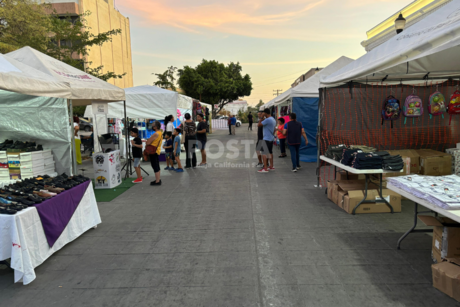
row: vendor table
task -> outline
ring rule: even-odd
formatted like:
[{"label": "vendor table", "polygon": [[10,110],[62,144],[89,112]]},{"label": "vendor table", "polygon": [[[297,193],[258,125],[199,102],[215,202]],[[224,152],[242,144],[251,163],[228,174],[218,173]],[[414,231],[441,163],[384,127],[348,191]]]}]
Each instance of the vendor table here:
[{"label": "vendor table", "polygon": [[[337,167],[342,169],[350,173],[355,174],[365,175],[365,184],[364,197],[355,207],[352,214],[355,215],[356,210],[361,204],[368,203],[385,203],[390,209],[392,214],[394,212],[393,208],[389,202],[383,197],[382,192],[383,188],[382,181],[382,174],[387,173],[395,173],[395,171],[388,171],[381,169],[375,169],[361,170],[350,167],[332,159],[328,158],[324,156],[320,156],[320,159],[334,166],[334,179],[336,176],[336,171]],[[369,183],[373,183],[370,178],[370,175],[378,175],[379,179],[379,184],[377,190],[381,199],[371,200],[366,200],[368,191],[368,187]],[[397,172],[402,172],[402,170]]]},{"label": "vendor table", "polygon": [[[36,277],[34,269],[41,264],[53,254],[61,249],[67,244],[80,236],[85,232],[101,223],[100,215],[95,197],[92,183],[89,184],[69,222],[51,248],[45,233],[43,224],[36,207],[30,207],[21,211],[14,215],[8,215],[0,214],[0,261],[11,258],[11,268],[14,269],[14,282],[22,281],[24,285],[31,283]],[[56,199],[61,195],[56,195]],[[67,205],[64,202],[62,206]]]},{"label": "vendor table", "polygon": [[[423,213],[435,213],[435,215],[440,214],[453,220],[460,223],[460,210],[447,210],[437,206],[424,199],[419,198],[406,191],[405,191],[394,186],[390,183],[388,183],[387,188],[415,202],[414,219],[414,224],[398,241],[397,245],[397,249],[400,249],[401,242],[412,232],[432,232],[432,229],[415,229],[417,225],[418,219],[418,214]],[[421,205],[430,211],[418,211],[418,205]]]}]

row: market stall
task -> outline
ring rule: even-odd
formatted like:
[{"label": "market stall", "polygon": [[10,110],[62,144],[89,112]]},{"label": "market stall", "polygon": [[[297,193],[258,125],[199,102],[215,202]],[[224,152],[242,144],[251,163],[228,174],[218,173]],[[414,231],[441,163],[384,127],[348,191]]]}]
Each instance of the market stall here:
[{"label": "market stall", "polygon": [[306,162],[317,162],[317,151],[316,140],[318,125],[318,112],[319,94],[320,78],[327,76],[354,61],[352,59],[342,56],[319,72],[295,87],[287,91],[275,98],[274,104],[278,109],[277,117],[283,117],[287,123],[289,120],[289,113],[294,112],[297,116],[297,121],[301,122],[308,138],[309,145],[302,144],[300,150],[301,161]]},{"label": "market stall", "polygon": [[[460,141],[459,116],[448,112],[452,100],[459,87],[460,65],[458,58],[458,46],[460,46],[460,4],[454,0],[360,58],[328,76],[321,78],[320,101],[319,109],[320,119],[317,144],[318,148],[318,155],[323,155],[330,145],[347,144],[369,145],[382,150],[421,149],[431,149],[441,151],[453,147]],[[326,182],[334,176],[330,167],[322,167],[318,160],[318,186],[325,186]]]},{"label": "market stall", "polygon": [[[62,82],[67,84],[70,88],[70,94],[66,97],[68,106],[70,113],[70,118],[73,118],[73,106],[90,105],[94,103],[103,104],[116,101],[125,101],[125,92],[121,89],[60,61],[44,54],[30,47],[25,47],[18,50],[8,53],[8,56],[47,75],[56,82]],[[72,124],[70,127],[71,133],[69,137],[69,144],[73,149],[73,173],[77,174],[74,133],[74,128]],[[36,119],[34,128],[40,130],[47,124],[38,118]],[[97,144],[98,140],[94,138],[96,144],[93,148],[98,148]]]}]

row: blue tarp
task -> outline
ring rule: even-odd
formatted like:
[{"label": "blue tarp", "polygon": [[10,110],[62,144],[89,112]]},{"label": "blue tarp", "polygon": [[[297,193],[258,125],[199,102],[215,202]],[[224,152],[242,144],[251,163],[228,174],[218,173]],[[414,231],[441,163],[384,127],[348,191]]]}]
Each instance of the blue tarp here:
[{"label": "blue tarp", "polygon": [[297,121],[301,122],[307,136],[309,144],[306,146],[304,141],[302,144],[300,150],[300,160],[303,162],[317,162],[317,151],[316,138],[318,122],[318,108],[319,98],[312,98],[294,97],[292,105],[293,105],[293,111],[297,116]]}]

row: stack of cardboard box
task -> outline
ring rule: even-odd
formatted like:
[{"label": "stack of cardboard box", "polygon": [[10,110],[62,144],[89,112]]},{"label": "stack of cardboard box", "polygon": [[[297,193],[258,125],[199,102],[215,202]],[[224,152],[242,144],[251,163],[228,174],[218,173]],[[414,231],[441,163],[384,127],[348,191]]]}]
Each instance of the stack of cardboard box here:
[{"label": "stack of cardboard box", "polygon": [[[348,178],[344,172],[337,172],[337,177],[343,180],[328,181],[328,198],[346,212],[350,214],[352,213],[355,206],[364,198],[365,180],[357,180],[360,176],[349,174]],[[390,213],[390,208],[384,203],[364,203],[356,210],[355,214],[366,213]],[[398,194],[384,188],[382,195],[393,207],[395,212],[401,212],[401,196]],[[368,192],[366,200],[375,200],[380,198],[377,191],[378,187],[376,184],[371,183],[368,187]],[[351,179],[347,181],[345,178]]]},{"label": "stack of cardboard box", "polygon": [[[460,175],[460,148],[453,148],[449,149],[446,149],[446,153],[450,154],[452,157],[452,174]],[[456,145],[459,146],[460,144]]]},{"label": "stack of cardboard box", "polygon": [[427,226],[433,226],[432,256],[433,260],[436,264],[432,264],[432,270],[433,286],[448,295],[460,301],[460,225],[454,221],[445,217],[441,218],[437,218],[430,216],[419,216],[419,219],[423,221]]}]

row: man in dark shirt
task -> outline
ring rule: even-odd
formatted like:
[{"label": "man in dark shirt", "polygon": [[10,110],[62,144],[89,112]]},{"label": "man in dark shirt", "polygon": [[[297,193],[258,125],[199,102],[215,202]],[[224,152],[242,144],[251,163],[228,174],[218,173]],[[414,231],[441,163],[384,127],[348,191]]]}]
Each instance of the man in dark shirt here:
[{"label": "man in dark shirt", "polygon": [[252,131],[253,120],[253,116],[251,112],[250,112],[248,116],[249,125],[248,130],[251,130]]},{"label": "man in dark shirt", "polygon": [[135,139],[131,140],[133,158],[134,160],[134,168],[136,172],[137,177],[138,178],[132,182],[134,183],[142,183],[143,180],[141,174],[140,162],[142,157],[142,148],[143,150],[142,140],[138,137],[139,132],[137,128],[132,128],[131,131],[131,136]]},{"label": "man in dark shirt", "polygon": [[228,117],[228,121],[229,135],[233,134],[232,133],[231,128],[231,123],[232,117],[230,114]]},{"label": "man in dark shirt", "polygon": [[203,115],[199,114],[197,116],[198,123],[199,121],[197,128],[197,139],[198,147],[201,151],[202,158],[202,162],[198,165],[201,166],[205,166],[207,165],[206,158],[206,153],[205,148],[207,140],[207,134],[206,136],[207,129],[207,125],[205,121],[203,119]]},{"label": "man in dark shirt", "polygon": [[[261,149],[264,143],[263,138],[263,125],[262,127],[258,127],[257,140],[256,147],[256,151],[258,159],[258,164],[255,166],[258,167],[263,167],[264,165],[262,160]],[[262,116],[263,111],[259,111],[258,114],[258,115],[259,120]]]}]

